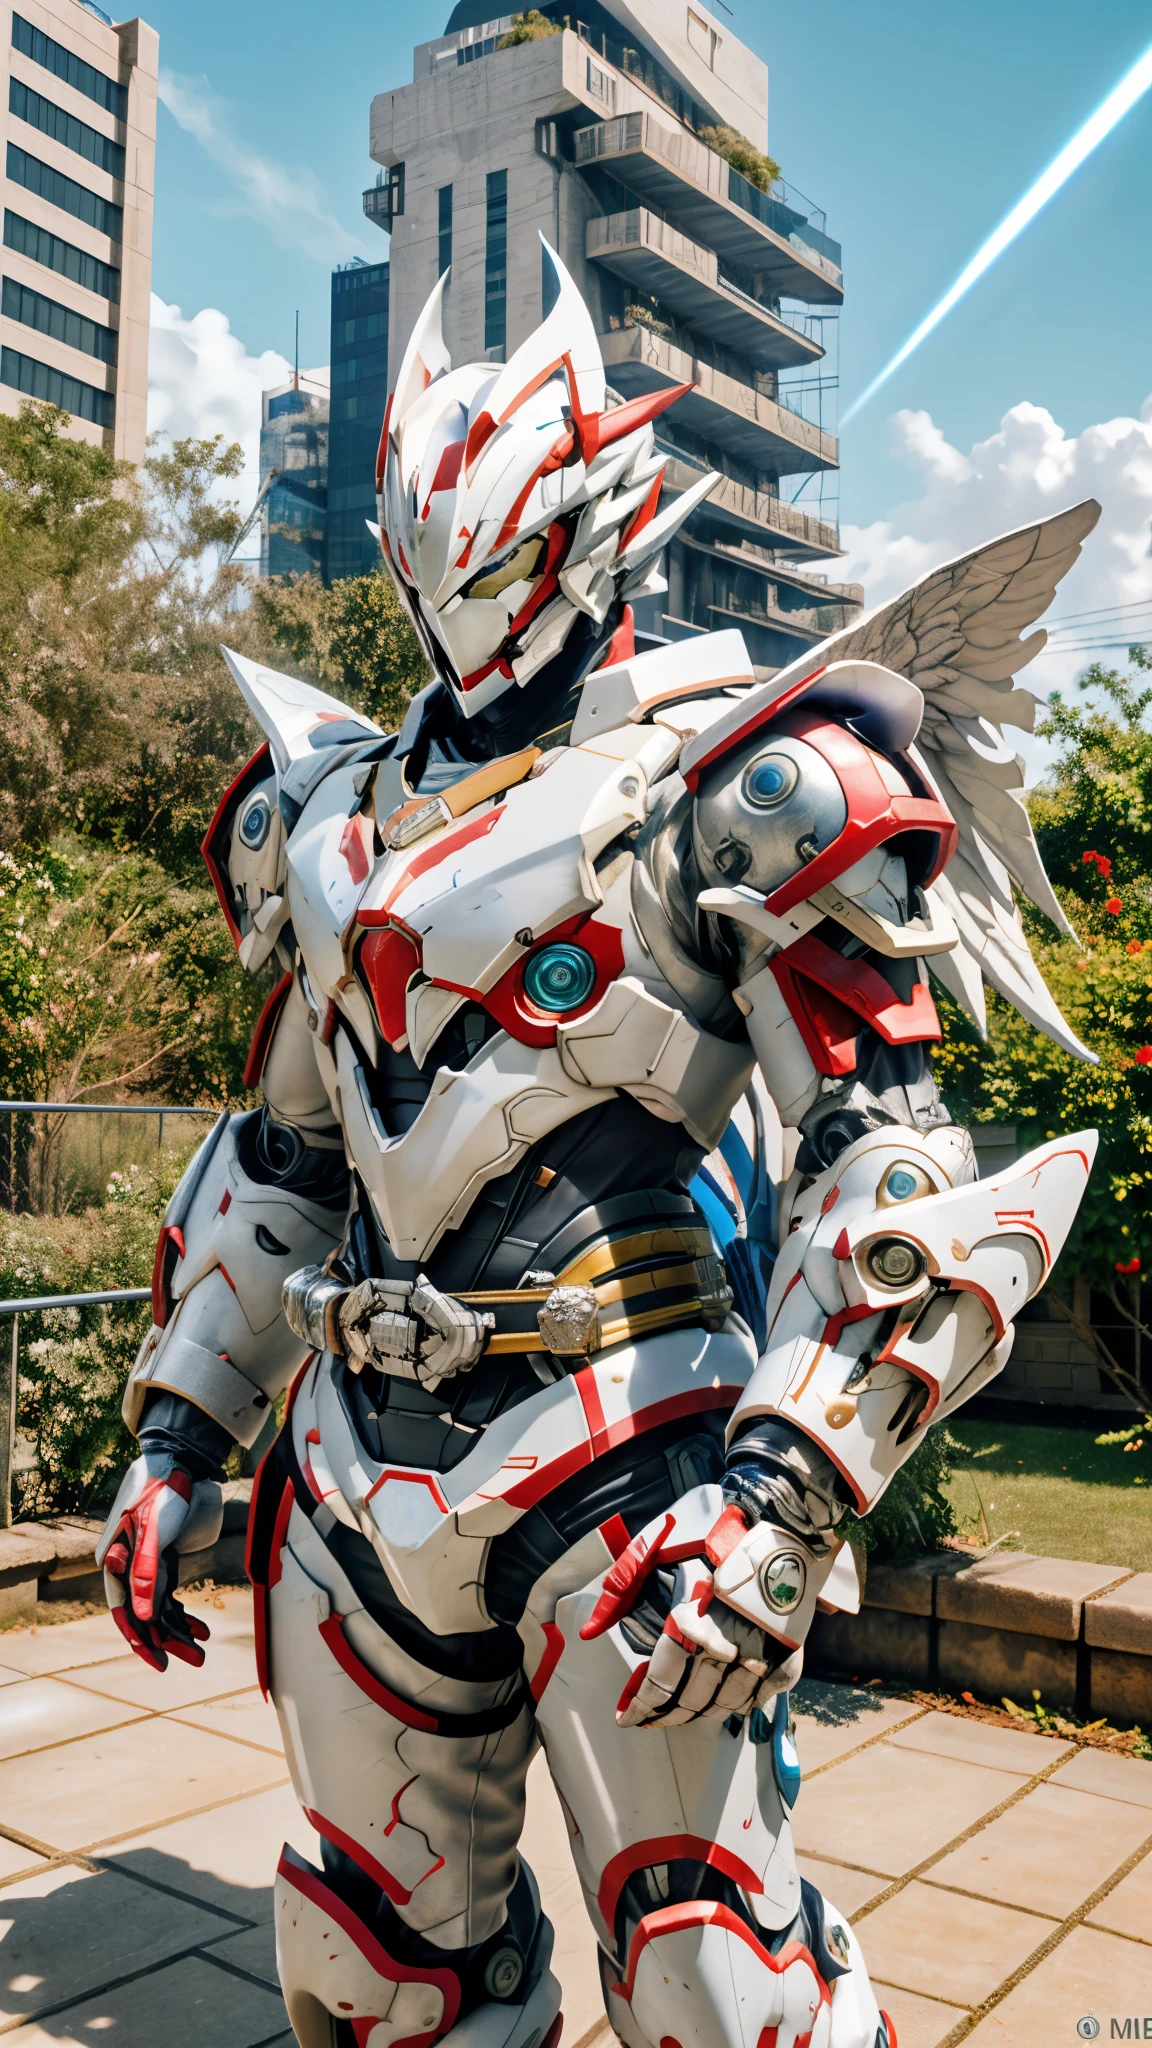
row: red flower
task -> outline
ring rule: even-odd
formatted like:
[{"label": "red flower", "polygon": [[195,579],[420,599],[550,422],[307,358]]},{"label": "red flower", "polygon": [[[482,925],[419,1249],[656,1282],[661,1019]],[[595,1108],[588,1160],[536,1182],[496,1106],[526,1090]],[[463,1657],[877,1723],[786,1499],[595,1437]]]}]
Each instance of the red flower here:
[{"label": "red flower", "polygon": [[1108,879],[1111,872],[1111,860],[1094,850],[1086,850],[1082,855],[1082,864],[1094,863],[1102,879]]},{"label": "red flower", "polygon": [[1133,1257],[1128,1263],[1115,1262],[1115,1271],[1122,1276],[1132,1276],[1140,1271],[1140,1261],[1139,1257]]},{"label": "red flower", "polygon": [[1131,955],[1139,954],[1142,950],[1142,942],[1134,940],[1127,943],[1126,951]]},{"label": "red flower", "polygon": [[1115,896],[1108,899],[1105,905],[1106,912],[1111,915],[1117,916],[1121,913],[1122,907],[1121,899]]},{"label": "red flower", "polygon": [[1082,855],[1082,864],[1087,864],[1095,861],[1098,857],[1094,850],[1085,850]]},{"label": "red flower", "polygon": [[1146,1066],[1152,1066],[1152,1046],[1145,1046],[1136,1051],[1135,1056],[1136,1063]]}]

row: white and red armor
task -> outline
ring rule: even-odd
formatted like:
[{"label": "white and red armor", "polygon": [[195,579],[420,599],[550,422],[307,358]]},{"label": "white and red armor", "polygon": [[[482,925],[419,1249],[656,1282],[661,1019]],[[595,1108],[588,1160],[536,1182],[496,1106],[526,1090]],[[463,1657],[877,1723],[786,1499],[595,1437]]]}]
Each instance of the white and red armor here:
[{"label": "white and red armor", "polygon": [[[154,1663],[204,1655],[172,1594],[175,1555],[211,1522],[216,1470],[231,1441],[253,1444],[286,1387],[288,1414],[255,1484],[249,1546],[261,1680],[277,1704],[295,1788],[324,1844],[322,1871],[286,1850],[276,1882],[280,1975],[301,2048],[555,2048],[560,2026],[548,1925],[518,1846],[528,1762],[542,1742],[568,1819],[615,2030],[635,2048],[894,2048],[847,1923],[797,1872],[788,1821],[799,1783],[786,1706],[816,1602],[853,1609],[859,1597],[843,1516],[867,1511],[926,1431],[1004,1364],[1014,1314],[1044,1283],[1072,1222],[1092,1157],[1092,1134],[1051,1143],[985,1183],[935,1090],[926,1053],[939,1034],[930,971],[979,1016],[981,972],[1052,1035],[1074,1045],[1026,951],[1009,877],[1056,916],[995,719],[1032,701],[1004,695],[1020,626],[1043,609],[1092,518],[1082,507],[955,563],[783,676],[757,685],[738,632],[637,648],[628,603],[687,504],[658,513],[660,471],[643,405],[610,409],[588,314],[562,272],[555,312],[507,366],[449,366],[435,296],[411,343],[381,441],[381,518],[386,557],[439,672],[395,735],[291,678],[227,657],[267,741],[223,798],[204,850],[245,967],[276,972],[245,1075],[265,1106],[220,1122],[175,1195],[157,1247],[154,1326],[131,1378],[124,1412],[143,1443],[103,1538],[111,1598],[124,1633]],[[721,1263],[690,1187],[714,1148],[746,1167],[738,1237]]]}]

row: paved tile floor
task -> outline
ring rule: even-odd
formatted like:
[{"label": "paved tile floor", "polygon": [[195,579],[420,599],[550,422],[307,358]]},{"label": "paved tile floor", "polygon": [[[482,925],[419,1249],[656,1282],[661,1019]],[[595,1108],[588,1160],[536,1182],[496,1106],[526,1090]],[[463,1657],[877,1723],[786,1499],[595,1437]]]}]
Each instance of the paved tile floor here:
[{"label": "paved tile floor", "polygon": [[[126,1655],[107,1617],[0,1634],[0,2036],[23,2048],[86,2044],[108,2033],[112,2048],[292,2048],[274,1969],[271,1875],[284,1838],[315,1856],[316,1844],[290,1793],[275,1716],[255,1689],[250,1596],[238,1590],[196,1604],[214,1632],[209,1659],[201,1673],[176,1666],[161,1679]],[[793,1825],[803,1870],[854,1923],[901,2047],[1076,2048],[1078,2019],[1094,2013],[1104,2040],[1152,2035],[1152,1766],[926,1712],[865,1690],[805,1683],[798,1698],[799,1745],[806,1774]],[[611,2048],[599,2001],[593,1942],[581,1905],[559,1807],[540,1759],[531,1772],[525,1849],[558,1932],[555,1966],[563,1984],[567,2048]]]}]

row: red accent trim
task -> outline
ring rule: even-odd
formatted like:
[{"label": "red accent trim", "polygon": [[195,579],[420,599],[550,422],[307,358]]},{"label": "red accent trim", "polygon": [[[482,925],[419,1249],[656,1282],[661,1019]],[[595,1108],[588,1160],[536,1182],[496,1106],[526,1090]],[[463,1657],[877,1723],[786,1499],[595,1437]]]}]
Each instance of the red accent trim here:
[{"label": "red accent trim", "polygon": [[217,1214],[221,1216],[226,1214],[231,1205],[232,1197],[230,1189],[226,1189],[218,1207]]},{"label": "red accent trim", "polygon": [[788,1296],[803,1277],[802,1268],[798,1268],[786,1285],[781,1296],[780,1302],[774,1314],[772,1322],[767,1334],[769,1339]]},{"label": "red accent trim", "polygon": [[405,1725],[429,1733],[437,1733],[439,1725],[437,1717],[423,1712],[395,1694],[365,1666],[356,1654],[343,1631],[342,1618],[334,1612],[317,1625],[321,1636],[337,1663],[367,1697]]},{"label": "red accent trim", "polygon": [[530,1682],[530,1691],[534,1701],[539,1702],[564,1652],[565,1640],[562,1630],[554,1623],[543,1623],[542,1627],[546,1640],[546,1649]]},{"label": "red accent trim", "polygon": [[270,993],[263,1006],[256,1024],[242,1076],[242,1085],[247,1089],[255,1088],[261,1079],[277,1022],[292,985],[293,975],[287,971]]},{"label": "red accent trim", "polygon": [[621,536],[619,551],[622,554],[636,537],[653,520],[658,506],[660,494],[664,481],[665,469],[663,465],[655,477],[648,497],[627,526]]},{"label": "red accent trim", "polygon": [[410,981],[420,967],[420,952],[406,934],[393,926],[368,931],[361,945],[359,963],[366,979],[378,1022],[385,1038],[395,1051],[406,1038],[406,996]]},{"label": "red accent trim", "polygon": [[[286,1844],[276,1872],[342,1928],[379,1977],[389,1983],[430,1983],[441,1992],[444,2002],[443,2018],[435,2029],[406,2038],[403,2048],[429,2048],[438,2035],[447,2032],[456,2020],[460,2004],[460,1982],[455,1972],[446,1968],[414,1968],[394,1960],[340,1897],[332,1891],[310,1866],[300,1861]],[[309,1817],[321,1834],[329,1824],[311,1812]],[[359,1849],[357,1860],[362,1861],[365,1852]]]},{"label": "red accent trim", "polygon": [[[689,381],[652,393],[646,393],[618,407],[592,414],[578,414],[574,404],[573,415],[579,434],[582,458],[586,465],[604,448],[648,424],[695,387],[694,382]],[[574,396],[575,375],[570,379]]]},{"label": "red accent trim", "polygon": [[494,544],[493,552],[498,552],[516,538],[525,506],[532,491],[544,476],[562,466],[573,450],[573,435],[565,428],[552,445],[513,501]]},{"label": "red accent trim", "polygon": [[389,393],[384,413],[376,461],[375,476],[377,494],[382,492],[386,462],[387,445],[394,394]]},{"label": "red accent trim", "polygon": [[[393,1905],[402,1906],[409,1903],[413,1894],[380,1863],[356,1840],[314,1809],[305,1807],[304,1812],[318,1834],[349,1856],[379,1887]],[[439,1859],[417,1884],[443,1866],[443,1857]]]},{"label": "red accent trim", "polygon": [[881,2008],[880,2015],[888,2032],[888,2048],[898,2048],[898,2044],[896,2032],[893,2022],[887,2012]]},{"label": "red accent trim", "polygon": [[[171,1286],[176,1264],[187,1255],[183,1234],[179,1226],[161,1225],[158,1236],[151,1281],[152,1299],[152,1320],[157,1327],[164,1328],[172,1311]],[[177,1255],[169,1262],[168,1253],[173,1250]]]},{"label": "red accent trim", "polygon": [[738,1507],[731,1505],[726,1507],[709,1533],[703,1546],[705,1555],[714,1567],[719,1567],[750,1531],[745,1517]]},{"label": "red accent trim", "polygon": [[382,1471],[365,1496],[365,1503],[371,1500],[387,1481],[394,1480],[423,1486],[427,1489],[440,1512],[446,1515],[452,1511],[436,1478],[431,1474],[404,1468],[387,1468]]},{"label": "red accent trim", "polygon": [[428,519],[432,495],[456,486],[464,458],[466,441],[460,440],[448,444],[441,452],[421,518],[424,523]]},{"label": "red accent trim", "polygon": [[489,834],[504,814],[505,806],[500,805],[437,840],[421,853],[415,855],[391,890],[383,906],[383,911],[387,912],[410,883],[471,842]]},{"label": "red accent trim", "polygon": [[[760,1895],[764,1890],[758,1874],[734,1853],[704,1837],[690,1834],[671,1834],[666,1836],[644,1839],[630,1844],[611,1858],[604,1868],[597,1895],[598,1906],[607,1929],[613,1930],[619,1897],[628,1878],[639,1869],[676,1860],[692,1860],[716,1869],[734,1880],[743,1890]],[[729,1912],[727,1908],[708,1902],[708,1917]],[[737,1922],[742,1934],[755,1946],[760,1947],[743,1922]],[[678,1913],[686,1909],[681,1907],[659,1909],[659,1913]],[[645,1917],[644,1925],[658,1915]]]},{"label": "red accent trim", "polygon": [[362,884],[367,877],[371,865],[363,843],[361,821],[361,815],[358,811],[347,819],[339,843],[338,851],[344,858],[348,867],[351,880],[356,887]]},{"label": "red accent trim", "polygon": [[465,445],[464,466],[469,469],[487,441],[497,430],[497,421],[486,411],[482,411],[469,429]]},{"label": "red accent trim", "polygon": [[634,612],[630,605],[625,605],[621,619],[610,640],[602,660],[596,665],[599,671],[635,656]]},{"label": "red accent trim", "polygon": [[[642,1585],[660,1558],[665,1541],[675,1524],[674,1514],[667,1513],[661,1530],[650,1543],[642,1531],[631,1541],[604,1575],[601,1594],[591,1615],[580,1630],[581,1640],[596,1640],[634,1605]],[[581,1395],[590,1424],[589,1403],[582,1388]],[[600,1427],[603,1428],[603,1415],[600,1411]],[[577,1386],[583,1377],[582,1373],[577,1378]]]},{"label": "red accent trim", "polygon": [[626,1526],[622,1518],[618,1513],[614,1513],[605,1523],[599,1526],[599,1532],[602,1536],[614,1559],[618,1559],[628,1547],[630,1540]]},{"label": "red accent trim", "polygon": [[[809,1950],[798,1941],[788,1941],[775,1957],[767,1950],[748,1924],[725,1905],[710,1901],[691,1901],[658,1909],[642,1918],[633,1936],[629,1951],[626,1977],[612,1989],[627,2002],[631,2003],[639,1960],[645,1948],[654,1940],[698,1926],[713,1925],[743,1941],[774,1975],[783,1975],[793,1963],[804,1962],[810,1970],[819,1992],[818,2007],[831,2003],[831,1994]],[[797,2037],[795,2048],[805,2048],[812,2038],[810,2031]]]},{"label": "red accent trim", "polygon": [[[541,2045],[541,2048],[559,2048],[564,2022],[564,2016],[561,2010],[556,2016],[548,2030]],[[396,2044],[396,2048],[401,2048],[401,2044]]]},{"label": "red accent trim", "polygon": [[[597,920],[593,912],[583,912],[536,936],[533,947],[509,968],[486,993],[438,978],[435,985],[457,991],[484,1007],[500,1026],[519,1042],[538,1047],[554,1045],[558,1025],[584,1015],[601,1000],[609,984],[621,974],[625,963],[620,928]],[[527,964],[541,947],[563,939],[572,940],[589,953],[596,967],[596,978],[586,1002],[564,1013],[547,1013],[538,1009],[524,994],[523,983]]]},{"label": "red accent trim", "polygon": [[616,1706],[616,1714],[623,1713],[639,1690],[647,1675],[650,1661],[646,1659],[633,1670],[621,1693]]},{"label": "red accent trim", "polygon": [[822,1334],[821,1342],[833,1347],[837,1344],[845,1326],[882,1313],[880,1309],[865,1303],[848,1307],[830,1316],[826,1322]]},{"label": "red accent trim", "polygon": [[850,1247],[847,1228],[841,1230],[833,1248],[833,1257],[839,1261],[847,1260],[850,1256]]},{"label": "red accent trim", "polygon": [[[493,673],[498,671],[508,680],[515,680],[514,673],[504,653],[498,653],[482,667],[460,678],[460,687],[465,693],[477,687]],[[508,645],[506,640],[503,645]]]},{"label": "red accent trim", "polygon": [[[595,1439],[577,1444],[536,1470],[500,1496],[512,1506],[530,1508],[565,1480],[608,1450],[670,1420],[719,1408],[732,1408],[744,1390],[741,1386],[711,1385],[690,1390],[654,1403],[605,1428]],[[576,1375],[577,1384],[586,1374]]]},{"label": "red accent trim", "polygon": [[835,1205],[841,1191],[840,1183],[837,1183],[823,1200],[821,1207],[821,1215],[827,1215]]},{"label": "red accent trim", "polygon": [[222,796],[202,841],[200,849],[235,945],[240,946],[241,935],[232,910],[230,892],[225,884],[223,875],[214,847],[214,841],[234,797],[249,784],[264,780],[271,763],[270,743],[265,742],[232,780]]},{"label": "red accent trim", "polygon": [[[876,755],[852,733],[815,714],[799,714],[784,721],[781,730],[810,744],[835,772],[847,801],[849,819],[833,843],[765,899],[767,908],[777,916],[806,899],[882,842],[912,830],[935,835],[938,853],[920,885],[927,886],[938,877],[956,849],[958,831],[950,814],[939,798],[890,793],[883,780]],[[901,769],[908,779],[919,780],[914,766],[901,755]]]},{"label": "red accent trim", "polygon": [[270,1591],[282,1578],[282,1555],[295,1496],[291,1480],[285,1481],[274,1525],[270,1553],[267,1584]]},{"label": "red accent trim", "polygon": [[[236,1294],[236,1289],[235,1284],[227,1268],[219,1261],[218,1268],[220,1273],[233,1293]],[[219,1354],[223,1357],[225,1354]]]},{"label": "red accent trim", "polygon": [[[826,1073],[850,1072],[855,1066],[856,1015],[874,1028],[887,1044],[895,1045],[939,1039],[942,1031],[932,998],[924,983],[914,983],[910,1002],[903,1003],[884,976],[861,959],[848,959],[809,932],[772,958],[773,973],[819,1071]],[[848,1067],[831,1064],[844,1056],[844,1013],[848,1013],[851,1059]],[[834,998],[830,1007],[800,983],[810,984]],[[807,1041],[813,1037],[824,1064]]]}]

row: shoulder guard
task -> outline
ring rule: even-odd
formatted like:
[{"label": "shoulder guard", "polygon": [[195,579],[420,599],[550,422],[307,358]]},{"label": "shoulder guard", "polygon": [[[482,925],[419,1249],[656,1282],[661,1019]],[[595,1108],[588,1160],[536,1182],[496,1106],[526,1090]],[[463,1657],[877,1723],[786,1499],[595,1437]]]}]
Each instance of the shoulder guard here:
[{"label": "shoulder guard", "polygon": [[727,914],[787,947],[829,917],[871,948],[891,957],[918,957],[949,949],[957,943],[950,920],[929,908],[927,894],[955,847],[956,826],[914,745],[924,704],[917,686],[875,664],[845,661],[781,692],[755,691],[685,747],[680,770],[693,797],[693,849],[702,881],[701,908]]},{"label": "shoulder guard", "polygon": [[374,758],[393,745],[371,719],[313,687],[224,649],[224,658],[241,693],[267,738],[226,790],[202,842],[202,853],[243,966],[254,974],[269,959],[289,916],[285,894],[287,842],[307,799],[327,774],[353,757]]}]

